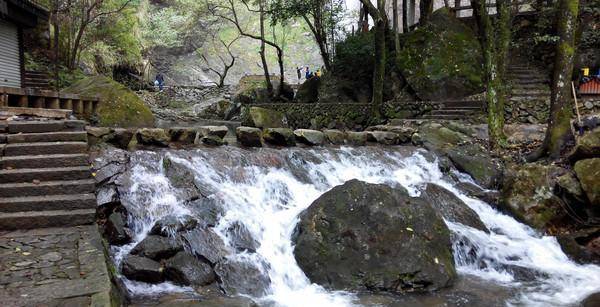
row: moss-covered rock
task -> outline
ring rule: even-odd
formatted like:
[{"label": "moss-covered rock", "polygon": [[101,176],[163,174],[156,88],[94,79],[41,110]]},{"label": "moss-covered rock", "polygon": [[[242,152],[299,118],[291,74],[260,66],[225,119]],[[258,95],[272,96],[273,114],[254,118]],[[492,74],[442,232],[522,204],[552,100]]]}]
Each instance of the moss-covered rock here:
[{"label": "moss-covered rock", "polygon": [[346,134],[343,132],[339,130],[333,129],[327,129],[323,131],[323,132],[326,138],[331,144],[338,145],[343,145],[345,142]]},{"label": "moss-covered rock", "polygon": [[449,10],[442,8],[433,13],[429,22],[425,25],[408,34],[403,36],[402,48],[399,54],[397,65],[405,78],[418,97],[424,100],[439,100],[453,98],[459,98],[478,93],[483,91],[483,60],[481,52],[481,47],[474,32],[454,16]]},{"label": "moss-covered rock", "polygon": [[252,127],[246,127],[242,126],[236,128],[236,136],[238,141],[242,146],[251,147],[262,147],[262,133],[260,129]]},{"label": "moss-covered rock", "polygon": [[582,137],[577,140],[577,143],[572,153],[570,154],[569,159],[574,162],[581,159],[592,158],[596,158],[600,157],[600,127],[587,133]]},{"label": "moss-covered rock", "polygon": [[535,228],[541,229],[545,229],[565,217],[565,212],[562,207],[560,199],[553,193],[556,183],[556,179],[567,171],[554,165],[545,165],[534,163],[512,166],[508,168],[503,185],[502,194],[500,201],[501,208],[510,213],[518,219]]},{"label": "moss-covered rock", "polygon": [[294,134],[297,140],[302,143],[310,146],[321,145],[324,143],[325,137],[324,133],[320,131],[307,129],[298,129],[294,131]]},{"label": "moss-covered rock", "polygon": [[327,288],[342,290],[365,290],[386,291],[400,293],[407,291],[431,291],[451,285],[456,275],[452,253],[449,230],[438,212],[426,201],[421,198],[413,198],[402,188],[395,189],[385,185],[370,184],[356,180],[352,180],[325,193],[309,206],[301,215],[294,241],[296,245],[294,252],[298,264],[307,275],[310,280]]},{"label": "moss-covered rock", "polygon": [[248,111],[248,120],[246,124],[254,127],[261,128],[287,128],[288,126],[287,120],[284,114],[275,110],[258,107],[250,107]]},{"label": "moss-covered rock", "polygon": [[267,143],[280,146],[292,146],[296,145],[295,137],[294,133],[291,129],[287,128],[266,128],[263,132],[263,138]]},{"label": "moss-covered rock", "polygon": [[103,76],[94,76],[82,80],[63,90],[64,93],[78,94],[84,96],[98,96],[101,100],[97,110],[98,120],[98,125],[108,127],[152,127],[154,124],[154,116],[148,106],[132,91],[121,84]]},{"label": "moss-covered rock", "polygon": [[581,160],[576,163],[574,168],[577,176],[586,195],[592,205],[596,206],[600,206],[600,158],[595,158],[593,159],[589,159]]}]

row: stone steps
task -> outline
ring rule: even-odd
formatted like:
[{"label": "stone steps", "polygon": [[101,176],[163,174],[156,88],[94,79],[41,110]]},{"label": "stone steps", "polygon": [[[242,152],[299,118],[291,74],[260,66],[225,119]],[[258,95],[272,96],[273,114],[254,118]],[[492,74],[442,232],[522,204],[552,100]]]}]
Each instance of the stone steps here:
[{"label": "stone steps", "polygon": [[87,154],[55,154],[51,155],[28,155],[5,157],[0,157],[0,169],[4,169],[11,168],[15,169],[30,168],[43,168],[66,167],[84,166],[89,165]]},{"label": "stone steps", "polygon": [[82,180],[70,180],[48,181],[36,183],[31,182],[11,183],[0,184],[0,197],[12,197],[35,196],[66,194],[78,194],[93,193],[95,190],[95,181],[91,179],[86,179]]},{"label": "stone steps", "polygon": [[91,224],[95,222],[96,210],[94,209],[79,209],[75,210],[56,210],[36,211],[18,212],[0,213],[0,230],[14,230],[40,228],[59,227],[67,227]]},{"label": "stone steps", "polygon": [[74,210],[95,208],[96,204],[96,198],[94,194],[87,193],[85,194],[59,195],[36,196],[0,198],[0,212],[11,213],[15,212],[38,211],[42,211],[47,210],[51,211],[62,210]]},{"label": "stone steps", "polygon": [[32,168],[28,169],[26,168],[18,169],[0,170],[0,183],[8,183],[31,182],[36,180],[41,181],[77,180],[86,179],[91,179],[90,166],[77,166],[75,167],[65,167],[43,168]]},{"label": "stone steps", "polygon": [[72,154],[87,153],[87,142],[36,142],[34,143],[23,143],[7,144],[4,149],[4,156],[38,155],[59,154]]},{"label": "stone steps", "polygon": [[37,133],[75,131],[85,131],[85,122],[77,120],[49,120],[47,121],[12,121],[8,122],[8,133],[14,134],[15,133]]},{"label": "stone steps", "polygon": [[92,177],[87,150],[88,146],[84,121],[72,120],[46,120],[38,118],[34,119],[8,121],[0,122],[0,184],[0,230],[6,230],[76,226],[94,223],[96,211],[95,181]]},{"label": "stone steps", "polygon": [[59,132],[33,133],[26,133],[10,134],[6,135],[6,143],[10,144],[15,143],[21,143],[44,142],[87,142],[87,133],[83,131],[79,131],[65,132],[61,131]]}]

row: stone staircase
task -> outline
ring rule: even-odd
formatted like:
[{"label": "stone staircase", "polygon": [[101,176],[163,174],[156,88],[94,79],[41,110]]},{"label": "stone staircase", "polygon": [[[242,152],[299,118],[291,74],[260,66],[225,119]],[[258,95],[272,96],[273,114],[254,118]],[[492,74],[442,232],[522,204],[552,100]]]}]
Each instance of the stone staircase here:
[{"label": "stone staircase", "polygon": [[54,227],[65,227],[92,224],[95,220],[96,207],[95,182],[91,174],[87,150],[87,135],[85,131],[85,122],[76,120],[18,120],[8,121],[0,119],[0,230],[9,230]]},{"label": "stone staircase", "polygon": [[429,113],[422,116],[421,119],[440,120],[472,120],[479,117],[483,115],[484,108],[483,106],[483,102],[479,101],[448,101],[444,102],[437,103],[437,108],[433,110]]},{"label": "stone staircase", "polygon": [[517,120],[523,122],[535,123],[546,120],[549,107],[550,91],[549,85],[550,81],[547,73],[529,62],[515,58],[508,68],[507,75],[511,88],[511,95],[509,101],[509,105],[505,107],[506,115],[507,119]]}]

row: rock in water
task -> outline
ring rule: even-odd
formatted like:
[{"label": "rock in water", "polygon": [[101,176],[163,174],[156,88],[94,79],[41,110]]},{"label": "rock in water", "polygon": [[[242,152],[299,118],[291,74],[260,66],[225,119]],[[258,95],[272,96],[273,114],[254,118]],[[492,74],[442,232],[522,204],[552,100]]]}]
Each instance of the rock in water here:
[{"label": "rock in water", "polygon": [[322,145],[323,144],[325,139],[325,135],[321,131],[305,129],[298,129],[294,131],[295,136],[298,141],[304,144],[312,146],[318,145]]},{"label": "rock in water", "polygon": [[175,233],[177,232],[191,230],[198,225],[198,221],[193,217],[188,215],[177,217],[178,216],[169,215],[158,220],[152,228],[150,232],[151,235],[158,235],[167,236],[171,233]]},{"label": "rock in water", "polygon": [[288,128],[266,128],[263,133],[263,137],[266,142],[274,145],[285,146],[292,146],[296,145],[294,132]]},{"label": "rock in water", "polygon": [[248,147],[262,147],[262,133],[260,129],[251,127],[236,127],[236,136],[241,145]]},{"label": "rock in water", "polygon": [[199,260],[195,257],[186,252],[179,252],[173,257],[165,262],[165,274],[166,278],[173,281],[178,284],[184,285],[201,286],[207,285],[213,283],[215,280],[215,275],[213,270],[210,265]]},{"label": "rock in water", "polygon": [[129,255],[123,260],[121,273],[129,279],[151,283],[158,283],[164,281],[163,274],[163,270],[161,267],[160,263],[147,258],[136,256]]},{"label": "rock in water", "polygon": [[119,212],[113,212],[109,217],[105,225],[105,233],[110,243],[116,245],[120,245],[128,243],[131,241],[131,237],[125,225],[122,214]]},{"label": "rock in water", "polygon": [[201,227],[183,234],[183,235],[193,253],[198,256],[203,257],[208,260],[211,264],[215,264],[225,257],[230,254],[230,250],[226,246],[221,237],[210,228],[203,228]]},{"label": "rock in water", "polygon": [[337,145],[343,145],[345,142],[345,133],[339,130],[332,129],[328,129],[323,131],[327,140],[332,144]]},{"label": "rock in water", "polygon": [[134,247],[131,251],[131,255],[137,255],[149,258],[157,261],[171,257],[183,249],[182,244],[175,239],[159,236],[153,235],[149,235]]},{"label": "rock in water", "polygon": [[435,184],[428,184],[422,196],[426,200],[445,218],[451,221],[456,222],[481,230],[485,232],[490,232],[479,218],[476,212],[469,207],[460,199],[451,192]]},{"label": "rock in water", "polygon": [[221,288],[229,295],[236,295],[243,294],[255,297],[260,297],[265,294],[270,284],[270,279],[266,272],[266,265],[264,261],[253,259],[226,259],[218,263],[215,267],[215,271],[221,281]]},{"label": "rock in water", "polygon": [[163,159],[163,167],[165,175],[169,180],[172,186],[176,188],[180,198],[187,200],[191,200],[199,198],[201,194],[199,189],[195,182],[195,176],[193,172],[182,163],[176,161],[168,156]]},{"label": "rock in water", "polygon": [[296,260],[311,281],[332,289],[347,290],[362,290],[366,289],[395,292],[419,290],[435,290],[451,285],[456,275],[451,248],[450,233],[441,216],[423,199],[410,197],[404,189],[395,189],[385,185],[369,184],[354,179],[340,186],[335,187],[321,196],[303,213],[294,238]]},{"label": "rock in water", "polygon": [[577,176],[586,195],[590,202],[594,206],[600,206],[600,158],[581,160],[576,163],[574,168]]}]

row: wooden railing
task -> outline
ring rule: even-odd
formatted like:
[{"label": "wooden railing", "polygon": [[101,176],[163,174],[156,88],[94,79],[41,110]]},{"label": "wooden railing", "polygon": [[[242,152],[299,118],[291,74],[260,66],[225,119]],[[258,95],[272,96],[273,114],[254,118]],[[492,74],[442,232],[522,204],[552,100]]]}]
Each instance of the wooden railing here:
[{"label": "wooden railing", "polygon": [[29,88],[22,88],[0,87],[0,107],[36,108],[63,110],[71,110],[75,116],[81,119],[90,119],[97,115],[97,110],[100,100],[98,97],[88,97],[72,94],[67,94],[54,91],[44,90]]}]

